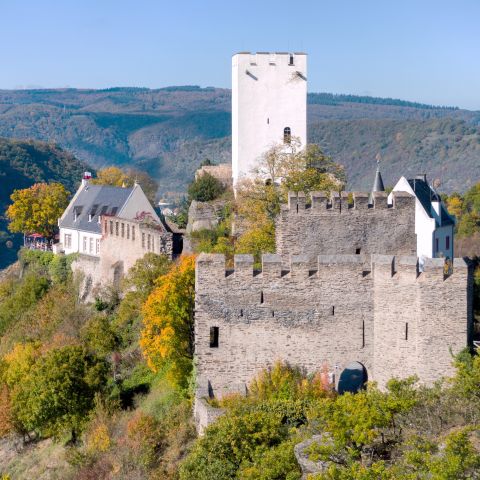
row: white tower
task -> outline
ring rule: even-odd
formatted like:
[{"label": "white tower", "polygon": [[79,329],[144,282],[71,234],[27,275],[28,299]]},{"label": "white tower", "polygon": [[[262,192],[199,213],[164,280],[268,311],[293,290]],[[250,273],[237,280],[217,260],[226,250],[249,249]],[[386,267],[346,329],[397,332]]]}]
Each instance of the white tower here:
[{"label": "white tower", "polygon": [[272,145],[288,141],[291,136],[298,137],[303,147],[306,145],[307,138],[307,55],[303,53],[269,53],[261,52],[252,54],[243,52],[234,55],[232,59],[232,169],[234,186],[240,179],[250,176],[252,171],[258,164],[258,160]]}]

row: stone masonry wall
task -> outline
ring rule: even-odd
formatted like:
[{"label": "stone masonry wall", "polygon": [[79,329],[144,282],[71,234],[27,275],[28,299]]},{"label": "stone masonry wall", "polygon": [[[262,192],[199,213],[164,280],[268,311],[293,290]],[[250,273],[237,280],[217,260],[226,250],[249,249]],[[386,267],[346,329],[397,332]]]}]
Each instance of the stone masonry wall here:
[{"label": "stone masonry wall", "polygon": [[388,205],[386,192],[375,192],[373,205],[368,205],[368,193],[353,193],[353,204],[348,204],[348,193],[344,192],[340,195],[336,192],[329,198],[322,192],[313,192],[311,196],[311,205],[306,208],[306,198],[304,194],[289,193],[288,205],[283,206],[276,223],[276,253],[286,256],[308,253],[314,258],[321,254],[355,254],[359,248],[361,253],[376,254],[416,255],[415,212],[415,197],[405,192],[393,192],[393,203]]},{"label": "stone masonry wall", "polygon": [[[358,361],[366,367],[370,380],[377,380],[381,386],[392,376],[404,377],[416,373],[422,381],[430,382],[451,372],[450,347],[455,353],[467,345],[468,329],[471,322],[471,311],[468,306],[471,274],[463,259],[455,259],[452,275],[444,279],[442,265],[438,261],[426,262],[424,272],[418,274],[416,257],[374,256],[371,267],[366,271],[364,255],[319,255],[313,271],[309,258],[303,255],[292,256],[288,270],[284,270],[285,259],[278,255],[263,255],[262,272],[253,272],[253,258],[249,255],[235,255],[235,271],[225,271],[224,255],[201,254],[197,260],[196,279],[195,353],[200,391],[220,397],[224,392],[241,390],[262,369],[281,359],[310,371],[319,370],[326,362],[338,381],[338,376],[349,362]],[[218,347],[210,347],[211,327],[218,327]],[[405,340],[405,323],[409,323],[408,336]]]},{"label": "stone masonry wall", "polygon": [[100,246],[100,254],[102,274],[102,281],[115,282],[114,274],[116,268],[120,275],[126,274],[138,259],[142,258],[145,254],[150,252],[158,254],[164,254],[170,257],[172,256],[172,234],[161,224],[155,223],[151,221],[129,220],[117,217],[110,217],[106,216],[101,218],[102,224],[102,238]]}]

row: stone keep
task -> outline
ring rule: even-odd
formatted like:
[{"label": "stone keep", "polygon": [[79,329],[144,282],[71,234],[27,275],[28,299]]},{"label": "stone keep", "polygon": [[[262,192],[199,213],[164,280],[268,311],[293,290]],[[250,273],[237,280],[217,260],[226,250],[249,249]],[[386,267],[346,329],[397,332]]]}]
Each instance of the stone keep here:
[{"label": "stone keep", "polygon": [[252,171],[258,164],[259,159],[272,145],[284,142],[284,132],[288,129],[289,135],[299,138],[302,145],[306,145],[307,137],[307,55],[303,53],[248,53],[237,53],[232,58],[232,170],[234,186],[241,178],[249,177]]},{"label": "stone keep", "polygon": [[383,387],[389,378],[416,375],[426,384],[453,372],[451,352],[457,353],[469,344],[472,324],[472,273],[463,259],[454,259],[453,273],[444,276],[444,260],[427,258],[423,272],[419,272],[417,257],[374,255],[368,270],[363,255],[319,255],[313,271],[307,255],[292,255],[285,270],[285,259],[278,255],[263,255],[261,271],[255,271],[253,257],[249,255],[235,255],[234,270],[226,270],[224,255],[203,253],[197,259],[196,276],[195,352],[198,384],[197,400],[204,396],[222,396],[225,392],[242,391],[260,370],[280,360],[303,367],[310,373],[328,365],[336,380],[344,368],[353,361],[360,362],[366,369],[369,380],[377,381]]},{"label": "stone keep", "polygon": [[284,205],[276,221],[276,252],[284,256],[303,254],[307,254],[315,259],[319,254],[373,254],[416,255],[415,212],[415,197],[405,192],[392,192],[392,204],[387,204],[387,194],[383,192],[374,192],[372,206],[368,201],[368,193],[354,191],[349,202],[349,194],[344,192],[340,195],[335,191],[330,197],[323,192],[312,192],[308,208],[304,193],[289,193],[288,205]]}]

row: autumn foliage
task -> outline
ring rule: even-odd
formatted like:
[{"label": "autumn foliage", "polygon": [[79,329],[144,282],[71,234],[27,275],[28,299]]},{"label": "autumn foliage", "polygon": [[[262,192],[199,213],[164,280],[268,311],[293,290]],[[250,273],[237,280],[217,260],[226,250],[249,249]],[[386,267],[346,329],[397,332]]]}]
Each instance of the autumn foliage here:
[{"label": "autumn foliage", "polygon": [[152,292],[143,306],[143,320],[144,326],[141,334],[140,345],[149,366],[153,371],[157,371],[168,363],[172,368],[171,378],[174,383],[183,388],[187,386],[189,375],[191,371],[194,345],[194,301],[195,279],[195,256],[183,256],[178,263],[174,265],[168,273],[160,277],[157,281],[158,286]]},{"label": "autumn foliage", "polygon": [[56,183],[38,183],[29,188],[20,190],[15,190],[11,196],[12,203],[6,211],[6,215],[10,222],[8,227],[11,232],[32,233],[38,233],[50,239],[54,236],[58,221],[68,204],[69,193],[62,184]]}]

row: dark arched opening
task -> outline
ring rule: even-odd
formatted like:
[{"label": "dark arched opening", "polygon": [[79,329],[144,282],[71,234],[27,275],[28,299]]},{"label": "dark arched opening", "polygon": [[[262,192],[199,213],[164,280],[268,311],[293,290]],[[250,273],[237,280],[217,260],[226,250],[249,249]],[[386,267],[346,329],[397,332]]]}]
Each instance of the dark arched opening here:
[{"label": "dark arched opening", "polygon": [[368,380],[367,369],[360,363],[355,361],[347,365],[340,375],[338,386],[338,393],[342,394],[346,392],[356,393],[363,388]]},{"label": "dark arched opening", "polygon": [[291,131],[290,127],[285,127],[284,130],[284,143],[286,144],[290,144],[291,142]]}]

